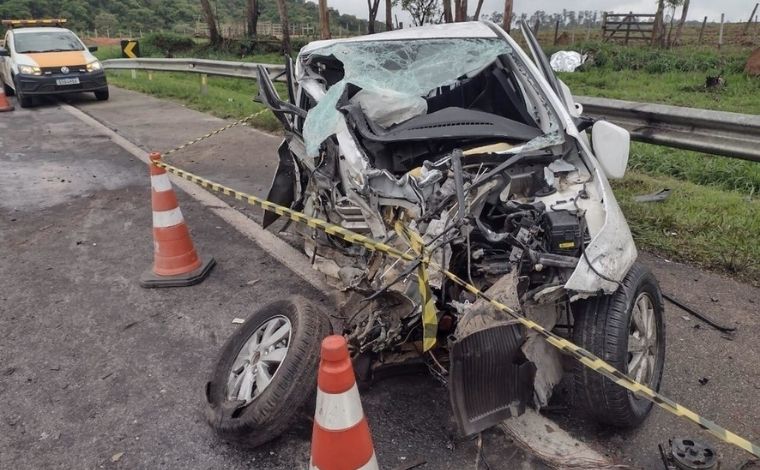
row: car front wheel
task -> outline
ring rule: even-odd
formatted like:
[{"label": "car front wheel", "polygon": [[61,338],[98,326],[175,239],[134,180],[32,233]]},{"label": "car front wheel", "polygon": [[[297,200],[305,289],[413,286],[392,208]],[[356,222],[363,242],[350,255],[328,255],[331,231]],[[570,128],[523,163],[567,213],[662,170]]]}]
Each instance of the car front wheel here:
[{"label": "car front wheel", "polygon": [[256,447],[279,436],[298,421],[299,415],[304,415],[304,407],[316,391],[316,383],[321,341],[331,332],[329,317],[303,298],[296,297],[291,299],[273,302],[254,312],[225,343],[206,389],[207,406],[206,415],[208,422],[221,438],[244,447]]},{"label": "car front wheel", "polygon": [[97,100],[100,101],[105,101],[109,99],[109,91],[106,87],[106,89],[95,91],[94,94]]},{"label": "car front wheel", "polygon": [[[663,298],[657,280],[648,268],[637,262],[633,266],[615,293],[575,303],[572,308],[575,321],[573,331],[574,341],[638,382],[658,391],[660,387],[664,367],[665,353],[665,331]],[[631,428],[640,424],[647,416],[654,403],[639,397],[592,370],[579,364],[575,364],[573,394],[576,405],[589,416],[598,422],[623,428]]]}]

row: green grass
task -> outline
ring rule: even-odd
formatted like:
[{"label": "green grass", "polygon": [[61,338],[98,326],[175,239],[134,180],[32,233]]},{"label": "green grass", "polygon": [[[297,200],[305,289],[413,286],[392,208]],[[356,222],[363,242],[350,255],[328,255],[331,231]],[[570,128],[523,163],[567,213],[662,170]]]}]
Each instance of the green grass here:
[{"label": "green grass", "polygon": [[[725,272],[756,285],[760,285],[760,246],[757,242],[760,231],[760,200],[750,198],[736,192],[724,191],[664,177],[655,177],[634,171],[629,172],[625,179],[613,182],[614,191],[623,210],[639,247],[669,258],[692,263],[706,268]],[[632,200],[633,196],[653,192],[664,187],[672,188],[673,192],[667,200],[657,203],[637,203]]]},{"label": "green grass", "polygon": [[[240,119],[264,109],[264,106],[252,100],[258,93],[256,82],[251,80],[217,77],[208,77],[208,94],[200,94],[200,76],[196,74],[153,72],[151,81],[148,72],[138,71],[137,78],[133,79],[130,71],[108,71],[108,79],[111,84],[124,88],[178,101],[193,109],[209,113],[222,118]],[[280,125],[271,112],[266,112],[254,118],[250,123],[255,127],[271,132],[280,130]],[[283,97],[286,91],[281,84],[277,84],[278,91]]]}]

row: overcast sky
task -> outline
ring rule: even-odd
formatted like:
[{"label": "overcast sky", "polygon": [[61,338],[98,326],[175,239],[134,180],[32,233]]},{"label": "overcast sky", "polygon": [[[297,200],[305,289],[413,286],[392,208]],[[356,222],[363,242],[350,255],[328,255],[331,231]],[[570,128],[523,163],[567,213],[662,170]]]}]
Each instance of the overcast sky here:
[{"label": "overcast sky", "polygon": [[[603,10],[623,13],[631,11],[638,13],[654,13],[656,9],[656,0],[576,0],[572,2],[565,0],[514,0],[514,9],[516,13],[526,13],[531,14],[537,10],[543,10],[549,13],[561,12],[563,8],[578,10]],[[688,20],[700,20],[707,15],[710,21],[719,21],[720,13],[725,13],[727,21],[747,21],[756,0],[692,0],[690,6]],[[342,13],[352,14],[365,19],[368,17],[366,0],[326,0],[329,6],[338,10]],[[489,14],[494,11],[502,11],[504,0],[485,0],[481,13]],[[468,0],[469,14],[473,15],[478,0]],[[378,21],[384,21],[384,0],[382,0],[378,17]],[[398,8],[393,11],[399,16],[399,21],[402,21],[402,15]],[[317,0],[308,0],[316,3]]]}]

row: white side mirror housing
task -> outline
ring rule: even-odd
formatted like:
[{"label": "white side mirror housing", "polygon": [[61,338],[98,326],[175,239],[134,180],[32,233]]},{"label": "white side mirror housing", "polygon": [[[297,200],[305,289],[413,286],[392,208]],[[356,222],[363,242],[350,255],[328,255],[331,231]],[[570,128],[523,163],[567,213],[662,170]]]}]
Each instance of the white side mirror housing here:
[{"label": "white side mirror housing", "polygon": [[619,179],[623,177],[626,170],[629,157],[630,147],[630,134],[626,129],[606,121],[597,121],[592,128],[592,144],[595,155],[606,176],[611,179]]}]

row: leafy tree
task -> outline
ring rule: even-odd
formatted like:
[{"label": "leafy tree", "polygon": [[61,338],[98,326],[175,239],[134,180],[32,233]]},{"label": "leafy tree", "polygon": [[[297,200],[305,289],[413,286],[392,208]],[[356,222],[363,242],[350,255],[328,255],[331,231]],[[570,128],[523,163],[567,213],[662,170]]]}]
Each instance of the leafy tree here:
[{"label": "leafy tree", "polygon": [[402,9],[408,12],[411,16],[414,24],[418,26],[428,23],[433,23],[436,18],[440,16],[440,10],[438,0],[400,0],[400,5]]}]

